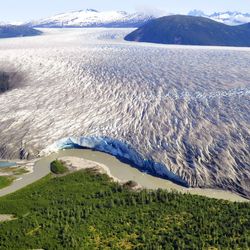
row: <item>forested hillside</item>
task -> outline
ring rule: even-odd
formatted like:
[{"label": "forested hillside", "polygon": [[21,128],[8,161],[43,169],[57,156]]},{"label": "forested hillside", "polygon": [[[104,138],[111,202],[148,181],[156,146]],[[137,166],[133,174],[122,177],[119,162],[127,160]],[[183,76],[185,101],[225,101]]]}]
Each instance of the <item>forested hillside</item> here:
[{"label": "forested hillside", "polygon": [[242,249],[250,249],[250,203],[233,203],[225,201],[205,198],[198,196],[186,195],[159,190],[154,192],[146,191],[131,191],[127,185],[123,187],[111,181],[107,176],[98,174],[91,170],[78,172],[61,177],[48,176],[36,183],[16,193],[0,199],[0,214],[14,214],[18,219],[0,224],[0,249],[116,249]]}]

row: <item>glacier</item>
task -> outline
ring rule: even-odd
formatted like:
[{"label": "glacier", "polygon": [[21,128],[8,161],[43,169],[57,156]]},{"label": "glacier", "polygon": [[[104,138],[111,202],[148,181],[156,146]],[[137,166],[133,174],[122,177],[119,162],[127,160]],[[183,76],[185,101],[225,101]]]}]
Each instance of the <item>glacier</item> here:
[{"label": "glacier", "polygon": [[[88,143],[88,147],[102,149],[134,161],[144,170],[153,166],[160,173],[177,176],[191,187],[217,188],[229,190],[250,198],[250,70],[250,49],[246,48],[183,46],[150,44],[123,41],[123,37],[134,29],[119,29],[90,28],[86,29],[42,29],[43,35],[36,37],[30,37],[0,40],[0,71],[10,74],[10,90],[0,94],[0,159],[15,159],[20,157],[20,151],[24,157],[36,158],[51,145],[65,138],[74,138],[79,145]],[[151,161],[149,165],[143,163],[144,159]],[[115,149],[111,146],[115,142]],[[105,144],[108,140],[110,145]],[[99,138],[110,138],[104,140]]]},{"label": "glacier", "polygon": [[59,150],[79,148],[86,148],[91,149],[110,154],[116,157],[122,161],[128,162],[132,164],[132,166],[144,172],[163,178],[165,178],[183,186],[188,187],[188,183],[167,169],[167,167],[162,164],[155,162],[152,160],[143,158],[136,150],[126,143],[121,141],[106,137],[96,136],[90,136],[88,137],[80,137],[76,138],[72,137],[64,138],[56,142],[49,146],[40,153],[40,156],[48,155]]}]

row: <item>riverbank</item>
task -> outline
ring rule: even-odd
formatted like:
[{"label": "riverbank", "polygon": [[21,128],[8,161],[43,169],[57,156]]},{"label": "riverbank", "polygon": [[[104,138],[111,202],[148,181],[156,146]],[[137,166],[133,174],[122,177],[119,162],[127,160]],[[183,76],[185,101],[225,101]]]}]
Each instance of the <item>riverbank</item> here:
[{"label": "riverbank", "polygon": [[84,169],[96,169],[94,170],[101,174],[105,174],[107,175],[115,181],[118,182],[120,182],[120,180],[113,176],[112,175],[108,167],[102,164],[92,161],[81,158],[76,157],[72,157],[68,156],[69,157],[62,157],[57,160],[64,162],[67,167],[71,172],[78,171]]},{"label": "riverbank", "polygon": [[172,191],[177,191],[183,193],[187,193],[204,196],[211,198],[222,199],[232,201],[243,202],[250,201],[238,195],[228,191],[213,189],[190,188],[186,188],[182,186],[176,184],[170,181],[161,178],[155,177],[146,173],[141,172],[137,169],[132,167],[128,164],[121,162],[116,158],[108,154],[96,151],[88,150],[75,149],[71,150],[66,150],[58,152],[60,156],[60,159],[68,160],[68,162],[79,167],[83,165],[82,159],[94,162],[103,168],[110,177],[121,183],[125,183],[131,180],[136,182],[141,188],[156,190],[160,188],[166,190]]},{"label": "riverbank", "polygon": [[212,189],[190,188],[186,188],[178,185],[170,181],[163,179],[141,172],[137,169],[132,167],[128,164],[122,162],[113,156],[101,152],[84,149],[70,149],[66,150],[62,150],[58,152],[42,158],[36,161],[34,161],[33,172],[25,175],[8,187],[4,189],[0,190],[0,197],[16,191],[42,178],[50,173],[50,163],[56,159],[61,159],[68,160],[68,163],[73,165],[78,168],[84,168],[89,165],[90,166],[98,165],[106,173],[115,180],[120,182],[125,183],[131,180],[136,182],[141,187],[147,189],[155,190],[160,188],[168,191],[174,190],[183,193],[187,193],[204,196],[211,198],[221,199],[240,202],[247,202],[250,201],[236,194],[227,191]]},{"label": "riverbank", "polygon": [[41,159],[35,159],[30,161],[24,160],[17,160],[16,162],[16,166],[5,168],[1,168],[0,171],[0,176],[13,176],[15,179],[12,184],[4,188],[0,189],[0,197],[7,195],[27,186],[28,185],[33,183],[39,180],[50,173],[49,167],[48,166],[42,167],[36,166],[37,162]]},{"label": "riverbank", "polygon": [[[122,185],[126,185],[130,180],[129,180],[125,182],[118,178],[117,178],[111,174],[111,172],[108,166],[104,165],[105,164],[98,163],[94,161],[83,159],[84,158],[73,157],[67,156],[69,157],[62,157],[57,160],[59,160],[63,162],[69,170],[70,172],[74,172],[76,171],[89,169],[100,174],[105,174],[109,176],[114,182],[117,182]],[[131,188],[135,190],[142,188],[138,183],[134,182],[132,183],[136,184]]]},{"label": "riverbank", "polygon": [[12,186],[14,181],[17,181],[23,178],[24,174],[25,175],[33,172],[33,168],[35,163],[35,161],[22,161],[18,160],[17,162],[1,161],[0,162],[1,163],[0,168],[0,190],[7,188]]}]

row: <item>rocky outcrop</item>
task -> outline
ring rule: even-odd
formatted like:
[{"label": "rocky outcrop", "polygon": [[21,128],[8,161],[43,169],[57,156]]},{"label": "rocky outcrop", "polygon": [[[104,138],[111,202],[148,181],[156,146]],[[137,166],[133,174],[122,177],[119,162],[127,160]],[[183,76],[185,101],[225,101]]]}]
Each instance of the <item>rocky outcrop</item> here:
[{"label": "rocky outcrop", "polygon": [[10,75],[8,75],[4,72],[0,72],[0,93],[2,93],[9,90],[10,89],[9,76]]}]

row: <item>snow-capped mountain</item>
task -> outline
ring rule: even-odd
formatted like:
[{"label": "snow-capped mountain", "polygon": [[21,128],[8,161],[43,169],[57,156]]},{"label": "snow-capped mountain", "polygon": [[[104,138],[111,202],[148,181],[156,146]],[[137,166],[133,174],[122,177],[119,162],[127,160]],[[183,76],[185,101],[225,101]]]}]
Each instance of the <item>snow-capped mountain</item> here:
[{"label": "snow-capped mountain", "polygon": [[21,26],[25,23],[19,21],[7,22],[0,21],[0,26]]},{"label": "snow-capped mountain", "polygon": [[250,15],[249,13],[231,12],[222,12],[218,13],[215,13],[211,15],[210,16],[211,19],[231,25],[237,25],[246,23],[250,22]]},{"label": "snow-capped mountain", "polygon": [[193,16],[202,16],[200,17],[208,16],[201,10],[193,9],[195,10],[190,11],[188,14],[188,15]]},{"label": "snow-capped mountain", "polygon": [[193,10],[188,13],[188,15],[195,16],[200,16],[209,18],[214,20],[220,22],[230,25],[238,25],[250,22],[250,14],[248,13],[244,13],[233,11],[235,12],[230,11],[224,12],[216,12],[210,15],[204,13],[203,11],[199,10]]},{"label": "snow-capped mountain", "polygon": [[[74,27],[103,27],[124,28],[137,27],[141,26],[151,20],[162,16],[173,15],[165,12],[159,12],[151,11],[130,13],[123,11],[99,11],[92,9],[85,9],[87,10],[82,10],[63,13],[50,17],[39,20],[32,21],[24,24],[32,27],[49,28]],[[212,14],[207,14],[200,10],[193,10],[188,13],[188,15],[193,16],[200,16],[209,18],[214,20],[220,22],[230,25],[237,25],[246,23],[250,22],[250,13],[232,12],[216,12]]]},{"label": "snow-capped mountain", "polygon": [[100,12],[96,10],[92,9],[86,9],[88,10],[83,10],[64,13],[56,15],[51,17],[36,21],[29,22],[28,25],[35,27],[137,27],[157,17],[156,15],[140,13],[128,13],[124,11],[106,11]]}]

